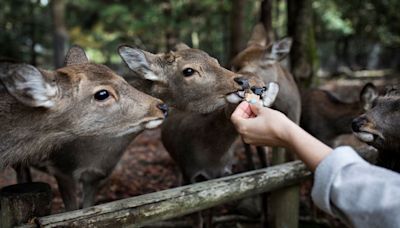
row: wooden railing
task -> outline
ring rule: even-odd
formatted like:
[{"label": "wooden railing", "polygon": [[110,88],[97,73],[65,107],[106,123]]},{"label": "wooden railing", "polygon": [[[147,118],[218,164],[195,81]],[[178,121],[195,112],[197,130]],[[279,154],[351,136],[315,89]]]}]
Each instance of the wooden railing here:
[{"label": "wooden railing", "polygon": [[[34,224],[27,224],[19,227],[131,227],[139,227],[163,220],[181,216],[225,203],[231,201],[255,195],[265,192],[272,192],[289,186],[293,186],[312,176],[312,174],[301,161],[295,161],[263,169],[256,170],[196,184],[184,186],[139,196],[128,198],[99,205],[84,209],[41,217],[34,219]],[[368,160],[373,160],[374,155],[368,152],[360,154]]]}]

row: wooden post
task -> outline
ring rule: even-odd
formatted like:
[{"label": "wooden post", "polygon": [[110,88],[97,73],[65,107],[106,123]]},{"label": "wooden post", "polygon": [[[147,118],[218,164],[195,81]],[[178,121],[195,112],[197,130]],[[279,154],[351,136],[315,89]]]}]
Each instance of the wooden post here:
[{"label": "wooden post", "polygon": [[[269,203],[270,221],[271,227],[276,228],[284,227],[289,228],[297,228],[299,219],[299,202],[300,198],[299,191],[299,185],[294,185],[284,188],[280,189],[271,193],[269,199]],[[273,148],[272,164],[274,165],[283,163],[287,161],[287,157],[285,149],[281,148]]]},{"label": "wooden post", "polygon": [[51,206],[52,194],[50,186],[48,184],[39,182],[32,182],[30,183],[26,183],[7,186],[1,189],[0,194],[0,203],[1,207],[0,220],[0,227],[5,228],[11,227],[25,223],[30,219],[37,217],[49,215],[51,211]]}]

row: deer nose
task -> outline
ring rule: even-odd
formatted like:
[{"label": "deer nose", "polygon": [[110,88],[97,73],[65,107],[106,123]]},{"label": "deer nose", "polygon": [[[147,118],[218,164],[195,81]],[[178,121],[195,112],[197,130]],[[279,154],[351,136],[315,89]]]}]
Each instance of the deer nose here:
[{"label": "deer nose", "polygon": [[168,109],[169,109],[167,104],[163,103],[159,104],[157,106],[163,113],[166,118],[168,114]]},{"label": "deer nose", "polygon": [[358,117],[354,119],[353,118],[352,125],[352,130],[355,132],[360,132],[360,128],[366,123],[366,118],[361,116],[362,117]]},{"label": "deer nose", "polygon": [[250,88],[248,80],[241,77],[236,77],[238,78],[234,78],[234,81],[241,86],[243,90]]},{"label": "deer nose", "polygon": [[252,86],[254,87],[251,87],[252,92],[257,95],[261,96],[262,95],[265,90],[266,92],[266,87],[258,87]]}]

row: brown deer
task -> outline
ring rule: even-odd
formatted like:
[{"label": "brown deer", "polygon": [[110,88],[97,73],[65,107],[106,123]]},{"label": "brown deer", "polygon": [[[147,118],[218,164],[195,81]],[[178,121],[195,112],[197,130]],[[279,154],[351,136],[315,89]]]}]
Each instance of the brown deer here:
[{"label": "brown deer", "polygon": [[164,118],[163,112],[157,107],[161,104],[160,100],[153,98],[134,89],[125,80],[103,65],[89,63],[83,50],[78,47],[72,47],[67,58],[67,65],[55,71],[41,70],[30,65],[5,62],[0,62],[0,78],[7,92],[1,90],[0,109],[0,123],[2,127],[0,133],[1,140],[0,147],[0,169],[6,166],[45,157],[59,145],[72,141],[80,137],[87,137],[101,135],[125,135],[142,129],[146,126],[160,124]]},{"label": "brown deer", "polygon": [[369,102],[367,111],[363,114],[353,120],[352,127],[355,136],[362,141],[374,147],[379,151],[377,164],[400,173],[400,136],[399,132],[400,126],[400,90],[399,86],[389,86],[384,96],[378,96]]},{"label": "brown deer", "polygon": [[[236,106],[243,98],[245,90],[251,90],[261,96],[265,105],[272,103],[277,92],[277,87],[275,83],[269,84],[269,90],[265,89],[265,83],[253,74],[240,75],[227,70],[221,67],[216,60],[199,50],[180,44],[177,52],[173,52],[175,61],[167,64],[176,71],[172,77],[165,73],[162,78],[156,78],[152,72],[159,72],[163,70],[159,65],[160,60],[167,57],[163,55],[159,56],[146,53],[142,58],[140,53],[134,55],[134,49],[129,50],[132,54],[122,53],[123,57],[133,71],[145,77],[152,85],[146,89],[148,93],[157,97],[168,97],[167,101],[171,99],[170,105],[174,107],[162,127],[162,141],[168,152],[180,168],[184,185],[224,176],[231,173],[231,166],[233,161],[232,144],[239,136],[230,120],[230,116]],[[148,63],[141,66],[130,65],[130,62],[137,63],[139,59],[143,59]],[[169,89],[160,88],[160,83],[169,85]],[[198,111],[192,111],[187,107],[197,107]],[[201,226],[203,220],[199,218],[197,226]],[[145,73],[151,68],[151,72]]]},{"label": "brown deer", "polygon": [[352,133],[351,124],[353,119],[364,112],[371,100],[375,98],[375,88],[373,84],[367,83],[362,89],[359,96],[359,101],[351,103],[342,102],[330,92],[325,90],[315,89],[306,90],[302,91],[302,112],[300,126],[308,132],[325,143],[332,146],[333,145],[333,141],[338,135]]},{"label": "brown deer", "polygon": [[[79,209],[78,194],[78,183],[82,183],[83,203],[83,207],[93,206],[98,188],[101,186],[117,164],[126,148],[136,136],[146,129],[152,129],[158,127],[161,123],[161,119],[156,121],[145,122],[131,131],[123,135],[119,134],[112,135],[106,134],[99,134],[95,136],[90,136],[80,137],[70,142],[66,143],[54,150],[52,152],[47,159],[40,163],[36,163],[35,167],[52,174],[56,178],[59,188],[66,210],[74,210]],[[146,111],[146,103],[148,99],[154,99],[149,96],[141,93],[143,96],[139,96],[135,99],[142,99],[142,102],[130,107],[136,112],[139,113]],[[167,105],[158,102],[157,107],[159,113],[166,115],[168,110]],[[66,66],[74,65],[74,55],[68,54],[65,63]],[[27,177],[26,172],[20,172],[19,175],[23,174]],[[126,115],[122,118],[128,118]]]},{"label": "brown deer", "polygon": [[[226,154],[237,134],[229,118],[235,107],[243,98],[245,90],[251,89],[258,92],[266,101],[272,100],[269,91],[264,88],[264,83],[256,77],[237,74],[222,68],[215,59],[209,56],[205,52],[180,44],[176,52],[155,55],[126,47],[119,52],[131,70],[140,75],[152,83],[151,86],[147,86],[146,92],[157,97],[163,97],[173,108],[162,129],[162,139],[165,147],[178,164],[183,172],[183,179],[186,184],[193,183],[195,179],[207,179],[219,177],[229,170],[227,160],[231,159]],[[155,77],[154,72],[166,71],[161,76]],[[160,60],[166,59],[170,62],[162,66]],[[147,63],[140,65],[136,65],[142,61]],[[173,74],[169,73],[172,68]],[[220,140],[222,134],[224,139]],[[254,86],[250,89],[250,84]],[[192,169],[197,171],[187,171]]]},{"label": "brown deer", "polygon": [[[263,25],[259,23],[254,28],[250,39],[247,44],[247,47],[234,58],[231,65],[232,69],[240,74],[254,74],[261,78],[265,84],[275,83],[280,87],[271,108],[279,110],[286,115],[293,121],[298,124],[300,120],[301,108],[301,100],[299,90],[293,77],[281,62],[289,53],[291,48],[292,42],[291,38],[285,38],[271,43],[267,43],[267,34]],[[263,147],[257,147],[257,151],[262,167],[266,167],[268,164],[267,157]],[[262,217],[263,223],[266,222],[268,214],[267,197],[264,193],[262,197],[262,203],[263,215]],[[255,167],[252,160],[251,146],[245,144],[245,150],[249,168]],[[275,160],[293,159],[292,154],[278,152]],[[276,211],[282,211],[288,208],[283,204],[274,200],[273,204],[277,206]],[[286,201],[297,200],[292,198]],[[295,221],[295,217],[290,220]],[[282,194],[280,197],[275,198],[282,198]],[[293,204],[291,207],[294,208]]]},{"label": "brown deer", "polygon": [[232,62],[232,69],[240,74],[246,74],[250,73],[262,78],[265,84],[273,82],[279,85],[279,91],[271,108],[277,109],[287,115],[290,119],[296,123],[299,123],[301,111],[301,102],[299,90],[293,77],[281,64],[280,61],[286,57],[290,51],[292,41],[289,37],[270,44],[266,44],[266,33],[263,24],[257,24],[254,29],[246,48],[235,57]]}]

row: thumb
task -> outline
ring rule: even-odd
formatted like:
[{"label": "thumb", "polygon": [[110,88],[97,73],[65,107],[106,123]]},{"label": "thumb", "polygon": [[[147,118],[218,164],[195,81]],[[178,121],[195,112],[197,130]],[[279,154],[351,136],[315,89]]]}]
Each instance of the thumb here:
[{"label": "thumb", "polygon": [[256,104],[250,104],[250,108],[253,113],[257,116],[261,113],[261,109],[262,109],[261,105],[258,103],[254,103]]}]

